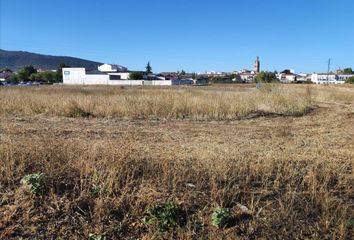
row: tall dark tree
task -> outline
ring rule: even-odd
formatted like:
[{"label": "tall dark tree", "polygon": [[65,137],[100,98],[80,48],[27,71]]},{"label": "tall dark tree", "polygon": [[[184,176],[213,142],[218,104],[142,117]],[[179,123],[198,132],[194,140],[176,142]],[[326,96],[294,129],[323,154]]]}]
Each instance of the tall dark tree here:
[{"label": "tall dark tree", "polygon": [[24,80],[29,80],[30,76],[33,74],[37,73],[37,69],[35,68],[31,65],[27,66],[25,66],[23,70],[25,74],[26,78],[25,76]]},{"label": "tall dark tree", "polygon": [[152,67],[150,66],[150,62],[148,62],[146,68],[146,74],[151,74],[152,72]]},{"label": "tall dark tree", "polygon": [[31,75],[37,73],[37,69],[36,69],[31,65],[27,66],[25,66],[25,68],[17,72],[17,76],[18,80],[29,80]]},{"label": "tall dark tree", "polygon": [[37,73],[37,69],[36,69],[31,65],[27,65],[29,66],[25,66],[24,69],[24,70],[28,75],[29,76],[33,73]]}]

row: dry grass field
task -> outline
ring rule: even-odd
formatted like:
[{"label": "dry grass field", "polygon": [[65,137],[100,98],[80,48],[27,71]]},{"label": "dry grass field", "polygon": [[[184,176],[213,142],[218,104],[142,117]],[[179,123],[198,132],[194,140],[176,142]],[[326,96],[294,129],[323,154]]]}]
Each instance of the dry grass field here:
[{"label": "dry grass field", "polygon": [[[264,85],[260,91],[253,85],[214,85],[203,87],[151,88],[145,87],[126,88],[93,86],[85,87],[52,86],[0,88],[0,239],[264,239],[353,239],[354,216],[354,87],[349,85],[335,86],[291,85]],[[28,181],[22,177],[36,173],[37,179]],[[222,224],[215,226],[215,218],[223,219]],[[226,210],[215,217],[217,208]]]}]

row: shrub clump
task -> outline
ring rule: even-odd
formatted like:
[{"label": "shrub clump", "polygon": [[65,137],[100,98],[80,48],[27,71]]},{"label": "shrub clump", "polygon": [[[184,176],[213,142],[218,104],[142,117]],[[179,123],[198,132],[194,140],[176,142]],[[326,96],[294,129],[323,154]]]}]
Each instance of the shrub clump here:
[{"label": "shrub clump", "polygon": [[220,207],[217,207],[214,211],[211,216],[212,224],[216,227],[221,228],[225,226],[230,218],[230,213],[228,209]]},{"label": "shrub clump", "polygon": [[347,79],[346,79],[345,83],[354,84],[354,76],[352,77],[351,77]]},{"label": "shrub clump", "polygon": [[44,179],[45,181],[44,174],[42,173],[34,173],[36,174],[31,174],[24,176],[21,180],[21,184],[25,186],[30,190],[32,194],[38,195],[42,195],[44,191]]},{"label": "shrub clump", "polygon": [[67,107],[66,111],[64,115],[64,116],[74,118],[80,117],[85,118],[93,117],[95,115],[90,111],[86,110],[84,107],[80,106],[77,102],[73,101],[71,101]]},{"label": "shrub clump", "polygon": [[143,219],[144,224],[157,224],[158,228],[160,232],[165,232],[173,228],[184,225],[186,220],[185,215],[182,209],[176,204],[172,202],[162,204],[158,204],[152,208],[148,210],[148,216]]}]

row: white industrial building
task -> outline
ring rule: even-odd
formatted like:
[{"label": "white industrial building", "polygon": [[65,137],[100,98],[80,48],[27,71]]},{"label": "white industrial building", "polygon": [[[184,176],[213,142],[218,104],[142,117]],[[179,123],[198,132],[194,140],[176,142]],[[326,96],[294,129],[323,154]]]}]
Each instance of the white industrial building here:
[{"label": "white industrial building", "polygon": [[172,85],[172,80],[143,80],[145,79],[137,80],[129,80],[129,73],[128,69],[119,65],[109,64],[104,64],[100,66],[99,65],[98,70],[89,71],[84,68],[63,68],[63,83],[70,85],[168,85]]},{"label": "white industrial building", "polygon": [[331,72],[329,73],[313,73],[311,79],[312,82],[318,84],[344,84],[347,79],[354,76],[354,74],[339,74]]}]

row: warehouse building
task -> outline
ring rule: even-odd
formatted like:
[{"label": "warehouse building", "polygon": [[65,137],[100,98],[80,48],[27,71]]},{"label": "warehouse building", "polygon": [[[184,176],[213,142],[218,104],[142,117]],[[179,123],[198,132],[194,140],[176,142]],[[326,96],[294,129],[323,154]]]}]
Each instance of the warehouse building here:
[{"label": "warehouse building", "polygon": [[113,64],[104,64],[99,66],[97,70],[87,70],[84,68],[63,68],[63,83],[70,85],[167,85],[165,86],[172,85],[172,80],[147,80],[143,79],[139,80],[130,80],[129,75],[130,71],[126,68],[122,66]]}]

